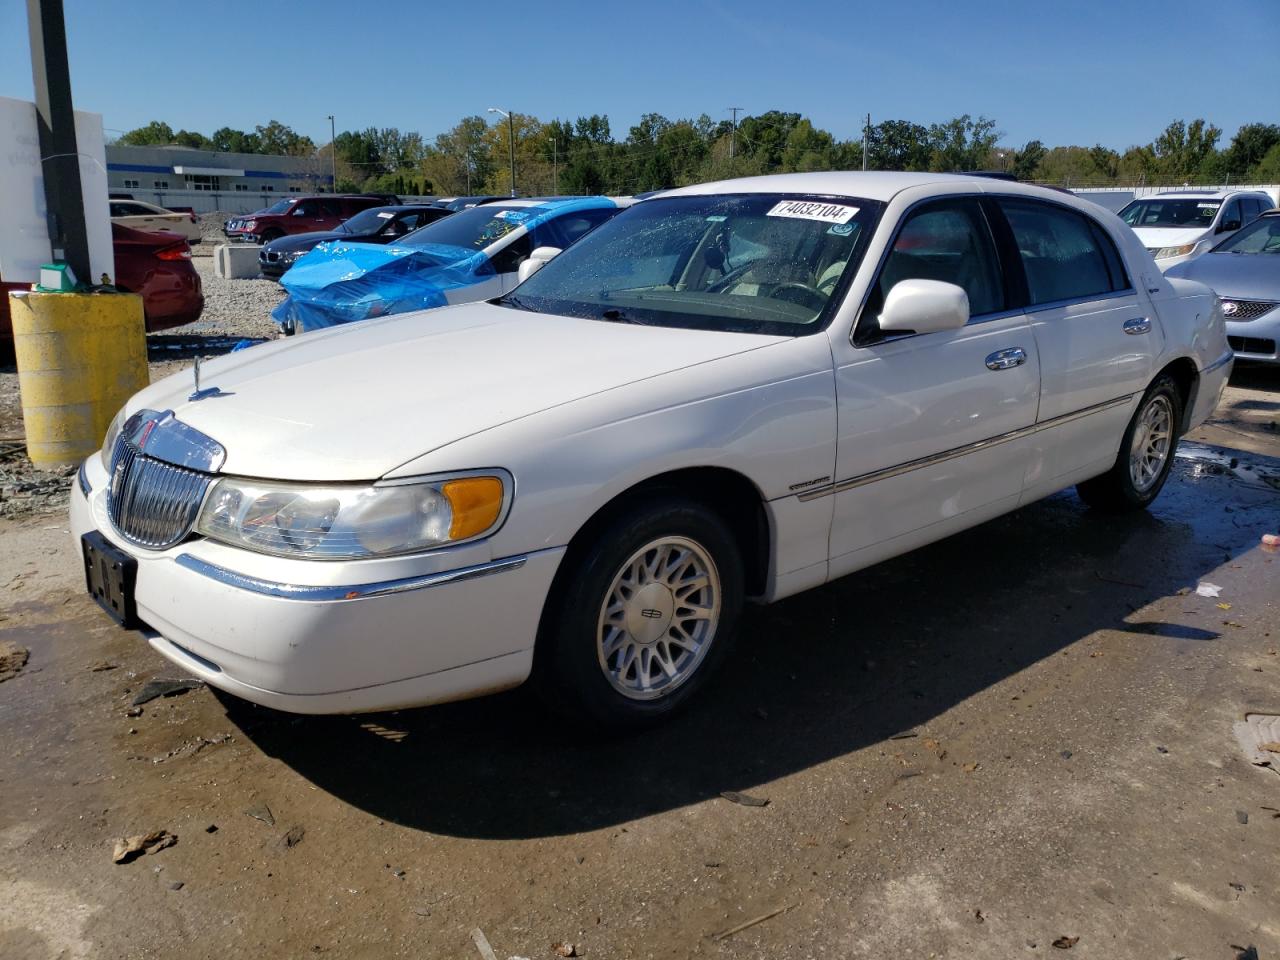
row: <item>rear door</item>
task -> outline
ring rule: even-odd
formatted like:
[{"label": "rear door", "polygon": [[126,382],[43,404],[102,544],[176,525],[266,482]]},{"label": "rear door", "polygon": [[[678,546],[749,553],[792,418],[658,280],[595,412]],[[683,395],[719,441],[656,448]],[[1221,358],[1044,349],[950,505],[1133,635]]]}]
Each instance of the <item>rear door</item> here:
[{"label": "rear door", "polygon": [[1041,385],[1035,437],[1023,500],[1035,499],[1105,470],[1114,462],[1123,432],[1134,408],[1152,378],[1154,361],[1164,346],[1158,316],[1128,270],[1107,230],[1085,213],[1048,201],[1000,196],[996,202],[1007,221],[1026,278],[1026,311],[1039,355]]}]

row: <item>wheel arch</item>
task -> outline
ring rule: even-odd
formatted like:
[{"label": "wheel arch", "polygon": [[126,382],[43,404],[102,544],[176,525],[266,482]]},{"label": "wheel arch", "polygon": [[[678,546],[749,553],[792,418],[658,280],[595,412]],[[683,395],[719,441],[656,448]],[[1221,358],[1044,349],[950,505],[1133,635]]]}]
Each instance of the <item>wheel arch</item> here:
[{"label": "wheel arch", "polygon": [[1183,356],[1174,359],[1166,364],[1153,379],[1157,379],[1164,374],[1170,376],[1177,384],[1183,407],[1178,432],[1180,436],[1187,431],[1200,382],[1198,367],[1190,357]]},{"label": "wheel arch", "polygon": [[571,559],[596,532],[633,504],[648,498],[665,495],[688,497],[720,516],[732,531],[743,560],[745,593],[750,597],[765,593],[771,564],[770,560],[774,538],[765,506],[765,498],[754,482],[744,474],[727,467],[696,466],[676,469],[652,476],[637,482],[616,494],[595,511],[576,531],[569,540],[565,560],[561,564],[561,572],[572,569]]}]

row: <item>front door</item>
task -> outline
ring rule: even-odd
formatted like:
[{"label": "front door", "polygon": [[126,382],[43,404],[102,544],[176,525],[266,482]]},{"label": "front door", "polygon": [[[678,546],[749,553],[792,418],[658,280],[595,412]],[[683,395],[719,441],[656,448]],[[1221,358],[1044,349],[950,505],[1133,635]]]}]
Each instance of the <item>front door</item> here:
[{"label": "front door", "polygon": [[[1016,507],[1021,491],[1030,431],[1036,418],[1040,358],[1025,314],[1008,306],[1013,302],[982,202],[974,196],[932,200],[912,208],[905,216],[855,328],[853,345],[835,343],[838,437],[834,494],[836,498],[830,548],[832,577],[839,576]],[[959,330],[886,338],[878,329],[876,315],[893,284],[914,277],[956,283],[969,294],[970,322]]]}]

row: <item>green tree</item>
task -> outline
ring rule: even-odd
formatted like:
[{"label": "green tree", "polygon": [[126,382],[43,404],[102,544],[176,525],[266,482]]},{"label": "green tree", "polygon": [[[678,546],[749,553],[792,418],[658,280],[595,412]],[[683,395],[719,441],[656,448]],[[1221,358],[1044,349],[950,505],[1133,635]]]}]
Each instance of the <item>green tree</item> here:
[{"label": "green tree", "polygon": [[126,132],[119,138],[118,143],[128,145],[140,146],[167,145],[172,143],[174,139],[174,131],[167,123],[153,120],[145,126]]},{"label": "green tree", "polygon": [[173,143],[183,146],[198,149],[211,149],[212,145],[210,139],[199,133],[183,129],[174,134]]},{"label": "green tree", "polygon": [[1269,183],[1280,183],[1280,141],[1270,148],[1249,173],[1249,177],[1256,182]]},{"label": "green tree", "polygon": [[261,138],[256,134],[242,131],[227,127],[223,127],[214,131],[210,138],[211,149],[225,152],[248,153],[256,154],[261,152]]},{"label": "green tree", "polygon": [[1041,164],[1047,153],[1046,149],[1040,140],[1032,140],[1025,144],[1020,150],[1014,151],[1010,171],[1020,180],[1032,180],[1040,177],[1039,170]]},{"label": "green tree", "polygon": [[265,125],[255,126],[255,132],[260,142],[260,152],[267,155],[308,156],[313,155],[316,150],[314,142],[308,137],[299,134],[286,125],[275,120],[271,120]]},{"label": "green tree", "polygon": [[1171,122],[1150,146],[1156,161],[1156,169],[1160,175],[1172,179],[1186,179],[1198,176],[1206,162],[1212,158],[1222,131],[1201,118],[1188,123],[1181,120]]},{"label": "green tree", "polygon": [[965,114],[944,123],[932,125],[929,129],[929,138],[931,149],[929,170],[950,172],[979,169],[983,166],[1000,135],[993,120],[980,116],[975,119]]},{"label": "green tree", "polygon": [[1280,143],[1280,125],[1273,124],[1253,123],[1241,126],[1227,148],[1222,153],[1224,172],[1234,180],[1242,180],[1250,176],[1250,172],[1267,154],[1274,147]]}]

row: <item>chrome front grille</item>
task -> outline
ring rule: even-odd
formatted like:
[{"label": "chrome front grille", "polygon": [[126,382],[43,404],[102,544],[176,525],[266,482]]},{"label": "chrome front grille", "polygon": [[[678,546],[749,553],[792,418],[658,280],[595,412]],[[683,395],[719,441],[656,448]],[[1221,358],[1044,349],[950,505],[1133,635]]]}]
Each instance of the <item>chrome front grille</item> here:
[{"label": "chrome front grille", "polygon": [[123,433],[116,441],[112,454],[110,483],[107,496],[108,513],[114,527],[126,539],[140,546],[153,549],[164,549],[177,543],[187,536],[195,522],[205,493],[212,478],[208,474],[168,463],[148,456]]},{"label": "chrome front grille", "polygon": [[1265,301],[1245,300],[1225,297],[1220,300],[1223,310],[1224,319],[1233,322],[1245,322],[1254,320],[1274,309],[1280,304],[1274,301]]}]

